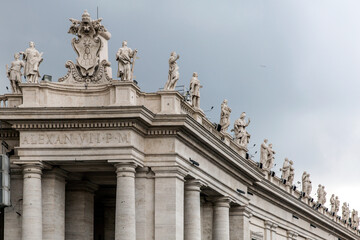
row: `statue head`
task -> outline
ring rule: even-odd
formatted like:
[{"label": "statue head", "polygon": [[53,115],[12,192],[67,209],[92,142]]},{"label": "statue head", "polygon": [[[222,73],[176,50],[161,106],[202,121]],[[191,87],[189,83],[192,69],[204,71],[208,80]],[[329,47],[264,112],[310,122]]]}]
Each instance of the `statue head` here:
[{"label": "statue head", "polygon": [[223,104],[227,104],[228,102],[227,98],[226,100],[225,98],[223,101]]},{"label": "statue head", "polygon": [[264,143],[267,143],[268,141],[268,139],[264,139]]},{"label": "statue head", "polygon": [[287,158],[285,158],[285,162],[289,162],[289,159]]},{"label": "statue head", "polygon": [[289,161],[290,165],[293,165],[293,161],[291,160]]},{"label": "statue head", "polygon": [[321,184],[319,184],[318,187],[321,188]]},{"label": "statue head", "polygon": [[241,119],[244,119],[246,117],[246,113],[244,112],[242,112],[242,114],[240,116]]},{"label": "statue head", "polygon": [[324,187],[326,186],[322,186],[322,189],[326,188]]},{"label": "statue head", "polygon": [[307,172],[305,171],[304,170],[303,175],[307,175]]},{"label": "statue head", "polygon": [[14,55],[14,59],[17,60],[20,58],[20,54],[19,53],[15,53]]},{"label": "statue head", "polygon": [[338,196],[334,197],[337,199],[338,199]]},{"label": "statue head", "polygon": [[171,51],[171,56],[175,57],[176,56],[176,52],[174,50],[172,53]]},{"label": "statue head", "polygon": [[271,142],[269,145],[269,146],[271,149],[273,145],[272,144]]},{"label": "statue head", "polygon": [[193,77],[198,77],[198,76],[197,72],[194,72],[193,75]]},{"label": "statue head", "polygon": [[122,47],[126,47],[127,45],[127,41],[125,39],[122,43]]},{"label": "statue head", "polygon": [[34,48],[35,47],[35,43],[32,41],[29,42],[29,47]]}]

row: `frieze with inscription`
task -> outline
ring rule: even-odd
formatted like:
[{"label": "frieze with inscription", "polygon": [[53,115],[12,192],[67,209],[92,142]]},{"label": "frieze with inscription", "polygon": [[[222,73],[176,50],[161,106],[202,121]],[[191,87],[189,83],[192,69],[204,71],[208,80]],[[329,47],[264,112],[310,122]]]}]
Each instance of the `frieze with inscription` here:
[{"label": "frieze with inscription", "polygon": [[53,131],[49,132],[22,132],[20,135],[20,147],[32,147],[36,146],[43,147],[82,147],[91,146],[89,147],[98,146],[122,146],[127,145],[131,143],[131,137],[130,132],[126,131],[80,131],[66,132]]}]

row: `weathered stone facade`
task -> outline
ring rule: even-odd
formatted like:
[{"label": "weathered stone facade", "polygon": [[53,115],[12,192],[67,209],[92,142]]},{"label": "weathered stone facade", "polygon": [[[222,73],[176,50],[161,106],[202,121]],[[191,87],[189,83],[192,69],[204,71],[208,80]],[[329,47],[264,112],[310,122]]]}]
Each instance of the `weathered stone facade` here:
[{"label": "weathered stone facade", "polygon": [[[224,130],[218,129],[207,118],[200,108],[187,102],[179,92],[171,90],[145,93],[131,80],[121,81],[105,77],[98,72],[103,66],[105,73],[110,72],[106,64],[93,66],[91,72],[102,76],[101,83],[89,80],[86,68],[76,79],[68,76],[69,81],[24,83],[18,84],[22,92],[0,96],[0,119],[5,127],[1,133],[9,146],[11,165],[11,206],[5,209],[5,240],[42,240],[95,240],[99,239],[112,240],[271,240],[317,240],[360,239],[358,230],[317,204],[312,199],[285,182],[247,156],[246,144],[241,144]],[[77,34],[81,27],[82,21],[72,20]],[[87,23],[98,24],[85,14]],[[271,161],[275,152],[270,148]],[[79,71],[74,68],[70,72]]]}]

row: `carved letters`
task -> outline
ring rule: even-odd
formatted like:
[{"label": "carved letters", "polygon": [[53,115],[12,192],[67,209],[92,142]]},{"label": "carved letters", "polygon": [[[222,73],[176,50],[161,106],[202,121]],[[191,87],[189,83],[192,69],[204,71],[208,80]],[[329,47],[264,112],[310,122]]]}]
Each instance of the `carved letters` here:
[{"label": "carved letters", "polygon": [[20,134],[20,147],[32,146],[55,147],[57,146],[62,147],[90,146],[110,146],[119,145],[130,144],[130,133],[122,131],[104,131],[68,132],[38,132],[36,133],[24,132]]}]

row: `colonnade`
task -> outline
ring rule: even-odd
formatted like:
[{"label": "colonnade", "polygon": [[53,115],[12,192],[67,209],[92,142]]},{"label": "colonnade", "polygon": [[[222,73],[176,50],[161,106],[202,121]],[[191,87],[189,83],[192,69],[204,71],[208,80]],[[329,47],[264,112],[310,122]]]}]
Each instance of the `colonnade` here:
[{"label": "colonnade", "polygon": [[[252,212],[245,206],[230,206],[230,198],[225,196],[213,197],[210,202],[203,204],[200,195],[203,182],[197,179],[185,180],[186,171],[179,167],[155,167],[151,169],[155,173],[152,181],[153,201],[149,200],[153,209],[152,219],[147,219],[144,211],[149,212],[140,206],[136,209],[136,197],[145,199],[147,196],[136,195],[137,184],[141,184],[141,178],[146,176],[146,171],[141,167],[137,174],[136,163],[115,163],[117,180],[115,208],[115,240],[122,240],[170,239],[179,240],[201,240],[203,234],[212,235],[212,240],[250,240],[249,220]],[[57,239],[55,240],[93,239],[93,227],[90,223],[94,221],[93,210],[94,205],[93,196],[97,186],[88,182],[72,183],[66,190],[66,215],[65,211],[65,174],[61,171],[52,171],[42,179],[42,172],[43,166],[39,164],[25,164],[23,168],[23,203],[22,226],[22,240]],[[139,174],[140,180],[136,183],[135,179]],[[150,224],[153,228],[145,228]],[[137,236],[137,232],[145,234]],[[152,231],[149,238],[147,233]],[[210,219],[203,219],[207,215]],[[141,217],[137,219],[137,214]]]}]

